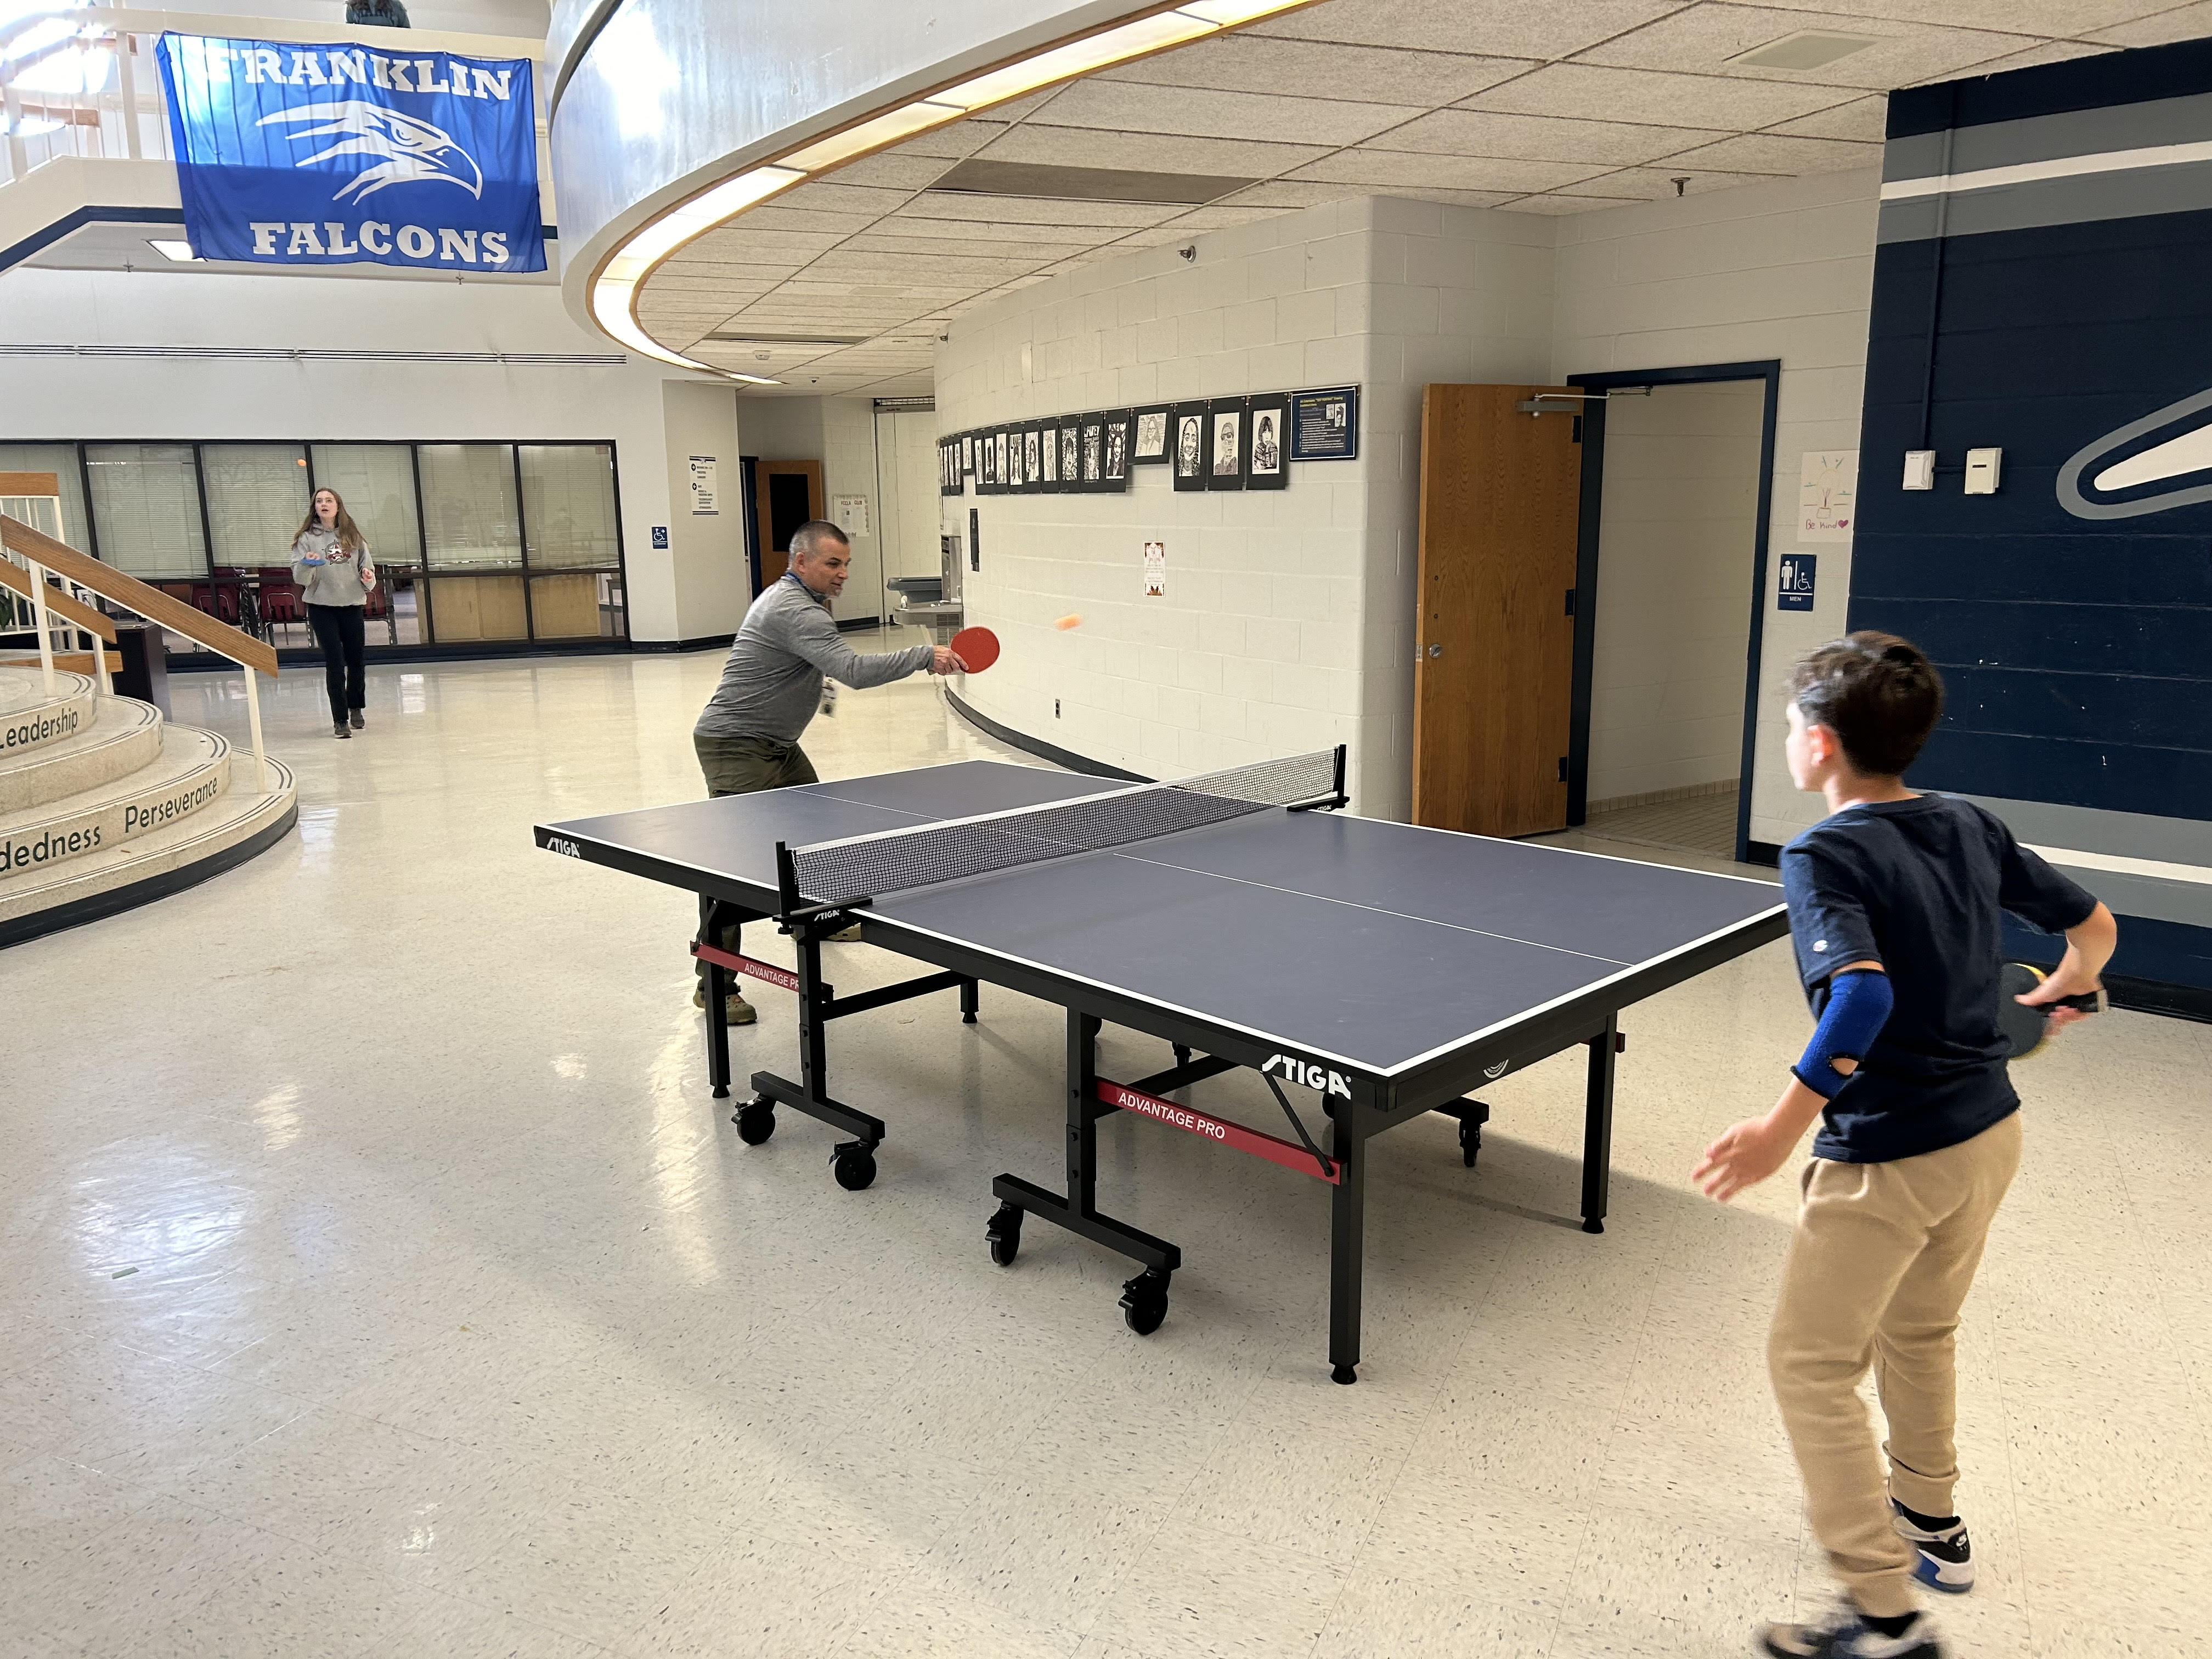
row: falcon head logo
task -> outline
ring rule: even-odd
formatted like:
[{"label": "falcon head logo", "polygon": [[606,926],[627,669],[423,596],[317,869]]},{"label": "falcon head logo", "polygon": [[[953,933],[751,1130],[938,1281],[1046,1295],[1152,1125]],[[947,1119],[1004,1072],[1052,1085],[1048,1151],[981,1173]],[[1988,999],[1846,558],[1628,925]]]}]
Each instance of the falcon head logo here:
[{"label": "falcon head logo", "polygon": [[314,122],[321,124],[289,135],[293,141],[335,137],[339,140],[294,164],[306,167],[335,156],[379,157],[335,192],[334,201],[359,200],[391,185],[419,182],[451,182],[480,198],[483,179],[477,163],[446,132],[428,122],[362,100],[303,105],[266,116],[257,124]]}]

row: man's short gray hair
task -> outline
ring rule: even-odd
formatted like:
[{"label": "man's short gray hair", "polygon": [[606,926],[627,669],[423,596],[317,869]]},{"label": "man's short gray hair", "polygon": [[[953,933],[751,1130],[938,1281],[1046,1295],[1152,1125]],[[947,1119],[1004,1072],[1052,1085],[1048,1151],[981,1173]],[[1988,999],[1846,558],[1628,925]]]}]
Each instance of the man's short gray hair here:
[{"label": "man's short gray hair", "polygon": [[817,520],[805,522],[792,534],[788,550],[793,560],[811,557],[826,542],[842,546],[849,546],[848,538],[840,527],[832,522]]}]

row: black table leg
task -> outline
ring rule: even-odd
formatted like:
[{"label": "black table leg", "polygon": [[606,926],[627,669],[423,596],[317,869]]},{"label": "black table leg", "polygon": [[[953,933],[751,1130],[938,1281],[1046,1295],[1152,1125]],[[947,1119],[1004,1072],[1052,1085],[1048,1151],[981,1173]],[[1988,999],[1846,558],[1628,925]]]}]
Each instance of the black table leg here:
[{"label": "black table leg", "polygon": [[972,978],[963,979],[961,986],[961,1010],[963,1023],[975,1024],[979,1010],[979,982]]},{"label": "black table leg", "polygon": [[1585,1143],[1582,1194],[1583,1231],[1589,1234],[1602,1234],[1607,1206],[1616,1054],[1619,1046],[1618,1015],[1609,1015],[1602,1030],[1588,1042],[1589,1054],[1586,1090]]},{"label": "black table leg", "polygon": [[[761,1141],[773,1130],[773,1103],[782,1103],[857,1138],[833,1149],[833,1172],[840,1187],[858,1191],[872,1184],[877,1172],[874,1152],[886,1133],[884,1121],[833,1099],[828,1094],[827,1031],[836,994],[822,979],[820,924],[810,920],[789,929],[794,940],[797,969],[801,1078],[797,1084],[766,1071],[754,1073],[750,1081],[758,1098],[747,1113],[757,1113]],[[741,1123],[740,1134],[752,1140]]]},{"label": "black table leg", "polygon": [[[721,1099],[729,1097],[730,1067],[726,1000],[734,981],[726,968],[705,960],[703,980],[707,1032],[708,1069],[714,1098]],[[714,900],[702,896],[700,902],[700,939],[711,945],[720,943],[715,932],[718,907]]]},{"label": "black table leg", "polygon": [[1331,1195],[1331,1270],[1329,1353],[1333,1381],[1343,1385],[1355,1382],[1360,1354],[1364,1251],[1366,1109],[1354,1103],[1339,1100],[1331,1118],[1332,1154],[1342,1171]]}]

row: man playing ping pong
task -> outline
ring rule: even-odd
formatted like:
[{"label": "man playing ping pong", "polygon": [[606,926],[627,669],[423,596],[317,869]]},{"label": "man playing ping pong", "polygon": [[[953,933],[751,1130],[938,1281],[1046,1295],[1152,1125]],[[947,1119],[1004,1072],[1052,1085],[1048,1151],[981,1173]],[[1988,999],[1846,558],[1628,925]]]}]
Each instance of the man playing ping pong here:
[{"label": "man playing ping pong", "polygon": [[[1775,1659],[1942,1659],[1947,1650],[1917,1601],[1914,1578],[1940,1591],[1964,1592],[1974,1577],[1966,1525],[1954,1512],[1954,1336],[1960,1308],[2021,1153],[2019,1106],[2005,1064],[2013,1045],[1998,1027],[2002,911],[2068,938],[2064,958],[2021,1003],[2046,1009],[2052,1030],[2083,1016],[2065,1000],[2096,990],[2118,935],[2106,907],[2016,842],[2002,822],[1966,800],[1907,790],[1900,778],[1935,726],[1942,705],[1940,677],[1918,649],[1895,636],[1864,631],[1820,647],[1796,669],[1786,753],[1794,782],[1825,795],[1831,815],[1785,847],[1780,861],[1797,965],[1819,1025],[1774,1109],[1731,1127],[1709,1147],[1692,1179],[1720,1201],[1778,1172],[1815,1117],[1820,1119],[1767,1347],[1771,1379],[1806,1489],[1808,1521],[1845,1595],[1832,1616],[1814,1624],[1765,1626],[1757,1645]],[[1891,1437],[1878,1449],[1856,1388],[1871,1363]]]},{"label": "man playing ping pong", "polygon": [[[817,776],[798,740],[817,710],[825,707],[825,678],[857,690],[890,684],[922,671],[945,676],[963,669],[963,659],[948,647],[924,645],[878,655],[859,655],[844,644],[830,608],[847,581],[851,556],[848,538],[835,524],[812,520],[793,532],[787,572],[755,599],[734,640],[720,681],[695,726],[694,741],[710,798],[813,783]],[[726,1017],[732,1024],[750,1024],[757,1016],[734,990],[726,997]],[[713,942],[734,954],[739,950],[739,924],[722,922]],[[693,1005],[704,1007],[707,964],[700,962]]]}]

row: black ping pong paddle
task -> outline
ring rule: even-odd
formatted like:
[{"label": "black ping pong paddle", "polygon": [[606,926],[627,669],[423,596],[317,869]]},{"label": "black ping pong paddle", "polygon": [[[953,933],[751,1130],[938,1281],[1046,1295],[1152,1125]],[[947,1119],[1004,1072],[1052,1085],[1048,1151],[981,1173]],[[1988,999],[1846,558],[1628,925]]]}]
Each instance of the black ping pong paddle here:
[{"label": "black ping pong paddle", "polygon": [[2061,999],[2049,1005],[2022,1005],[2016,998],[2033,990],[2046,978],[2045,971],[2027,963],[2007,963],[2001,970],[1998,1012],[1998,1024],[2011,1045],[2011,1059],[2025,1059],[2037,1052],[2048,1036],[2050,1010],[2063,1007],[2094,1013],[2104,1012],[2106,999],[2102,990]]}]

